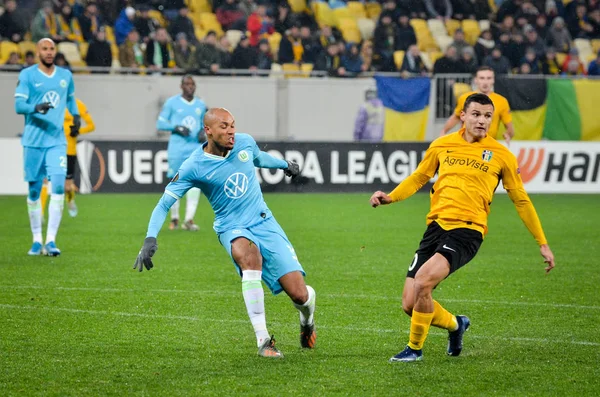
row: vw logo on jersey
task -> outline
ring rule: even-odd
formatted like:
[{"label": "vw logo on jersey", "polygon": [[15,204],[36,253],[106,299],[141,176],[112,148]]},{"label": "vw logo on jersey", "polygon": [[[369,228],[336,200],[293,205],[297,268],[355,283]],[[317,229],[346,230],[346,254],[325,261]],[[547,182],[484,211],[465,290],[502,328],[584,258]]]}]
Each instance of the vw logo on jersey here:
[{"label": "vw logo on jersey", "polygon": [[49,91],[44,94],[44,95],[42,99],[42,102],[47,102],[51,103],[54,108],[57,108],[59,104],[60,100],[60,96],[57,92],[53,91]]},{"label": "vw logo on jersey", "polygon": [[244,150],[243,150],[239,152],[238,156],[239,160],[243,162],[247,162],[249,160],[249,156],[247,152]]},{"label": "vw logo on jersey", "polygon": [[227,196],[232,199],[238,199],[242,197],[247,192],[249,183],[248,178],[245,174],[237,172],[231,175],[225,182],[224,191]]},{"label": "vw logo on jersey", "polygon": [[196,129],[197,123],[195,118],[191,116],[186,116],[182,121],[182,125],[193,131]]}]

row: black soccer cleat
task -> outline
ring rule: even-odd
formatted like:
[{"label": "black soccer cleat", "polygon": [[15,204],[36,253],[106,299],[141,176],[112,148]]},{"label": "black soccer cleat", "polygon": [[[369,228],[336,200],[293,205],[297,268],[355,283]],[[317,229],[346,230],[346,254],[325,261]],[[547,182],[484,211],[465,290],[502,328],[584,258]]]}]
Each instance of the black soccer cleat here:
[{"label": "black soccer cleat", "polygon": [[464,333],[469,329],[470,325],[470,321],[468,317],[461,315],[456,316],[458,324],[458,330],[449,332],[447,354],[451,356],[459,356],[462,350],[463,345],[462,342]]},{"label": "black soccer cleat", "polygon": [[314,349],[316,343],[316,337],[317,337],[315,329],[314,323],[309,325],[301,325],[300,332],[300,343],[302,348]]}]

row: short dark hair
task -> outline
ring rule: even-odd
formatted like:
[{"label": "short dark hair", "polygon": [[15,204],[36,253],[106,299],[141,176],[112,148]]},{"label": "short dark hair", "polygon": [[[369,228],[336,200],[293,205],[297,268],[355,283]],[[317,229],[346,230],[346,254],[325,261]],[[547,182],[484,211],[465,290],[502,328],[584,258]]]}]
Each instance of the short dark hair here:
[{"label": "short dark hair", "polygon": [[480,93],[476,93],[469,95],[465,101],[465,103],[463,109],[464,113],[468,109],[469,105],[474,102],[483,105],[491,105],[494,109],[494,105],[492,101],[487,95]]},{"label": "short dark hair", "polygon": [[489,66],[484,66],[486,65],[478,67],[474,74],[474,76],[477,76],[478,73],[482,71],[489,71],[494,72],[494,69]]}]

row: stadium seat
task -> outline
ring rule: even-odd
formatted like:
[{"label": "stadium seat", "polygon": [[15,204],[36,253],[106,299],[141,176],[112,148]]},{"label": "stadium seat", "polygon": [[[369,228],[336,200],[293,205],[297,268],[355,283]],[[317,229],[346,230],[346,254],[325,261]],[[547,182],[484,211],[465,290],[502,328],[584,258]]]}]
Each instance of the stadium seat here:
[{"label": "stadium seat", "polygon": [[453,42],[452,38],[446,35],[444,36],[435,36],[434,39],[436,41],[437,45],[442,52],[445,52],[448,46]]},{"label": "stadium seat", "polygon": [[281,40],[282,40],[282,35],[278,32],[273,32],[268,38],[269,44],[271,51],[271,52],[274,56],[279,53],[278,52]]},{"label": "stadium seat", "polygon": [[337,22],[338,22],[337,27],[341,30],[339,31],[348,30],[354,30],[360,33],[359,30],[357,22],[354,18],[339,18]]},{"label": "stadium seat", "polygon": [[433,67],[429,54],[429,52],[422,52],[421,54],[421,58],[427,69],[431,71]]},{"label": "stadium seat", "polygon": [[4,41],[0,42],[0,64],[4,64],[9,59],[10,55],[13,51],[20,55],[19,56],[21,59],[21,53],[20,49],[18,45],[10,41]]},{"label": "stadium seat", "polygon": [[480,20],[479,23],[480,31],[490,30],[491,26],[491,24],[489,20]]},{"label": "stadium seat", "polygon": [[282,69],[281,65],[277,63],[272,63],[271,66],[271,73],[269,76],[269,77],[274,78],[283,78],[282,72],[281,74]]},{"label": "stadium seat", "polygon": [[453,94],[455,99],[458,100],[459,97],[465,93],[471,91],[472,89],[470,85],[465,83],[457,83],[459,82],[453,84]]},{"label": "stadium seat", "polygon": [[199,19],[199,20],[203,30],[209,31],[212,30],[216,32],[218,37],[221,37],[224,33],[222,28],[216,17],[216,15],[212,13],[201,13]]},{"label": "stadium seat", "polygon": [[375,2],[368,2],[366,5],[366,9],[368,18],[372,19],[376,21],[377,21],[381,13],[382,9],[381,5],[379,3]]},{"label": "stadium seat", "polygon": [[600,51],[600,39],[593,39],[592,41],[591,39],[591,44],[593,53],[596,54]]},{"label": "stadium seat", "polygon": [[348,1],[347,6],[352,15],[356,18],[367,18],[367,13],[364,4],[358,1]]},{"label": "stadium seat", "polygon": [[373,36],[376,25],[374,21],[370,19],[366,18],[359,18],[357,21],[358,28],[360,32],[362,37],[364,40],[368,40],[372,38]]},{"label": "stadium seat", "polygon": [[[286,63],[281,65],[283,71],[286,72],[300,72],[300,68],[299,65],[292,63]],[[294,78],[299,77],[299,74],[297,73],[290,74],[284,73],[284,77],[287,78]]]},{"label": "stadium seat", "polygon": [[444,55],[441,51],[433,51],[428,53],[430,60],[432,65],[434,65],[436,61]]},{"label": "stadium seat", "polygon": [[435,19],[429,19],[427,22],[428,27],[430,31],[434,37],[437,35],[447,35],[447,31],[445,26],[443,22],[441,20]]},{"label": "stadium seat", "polygon": [[465,34],[465,40],[471,45],[475,44],[480,34],[480,30],[479,23],[475,20],[467,20],[462,20],[462,28]]},{"label": "stadium seat", "polygon": [[243,32],[239,30],[235,30],[231,29],[233,30],[227,30],[225,34],[233,49],[235,49],[237,46],[243,34]]},{"label": "stadium seat", "polygon": [[410,19],[410,24],[414,29],[416,34],[423,30],[427,30],[429,33],[429,29],[425,20],[416,18],[412,18],[414,19]]},{"label": "stadium seat", "polygon": [[355,43],[359,44],[361,41],[361,34],[358,28],[351,28],[345,27],[347,28],[340,28],[340,30],[344,39],[347,43]]},{"label": "stadium seat", "polygon": [[453,36],[455,31],[461,27],[461,25],[460,21],[452,19],[450,19],[446,21],[445,25],[449,36]]},{"label": "stadium seat", "polygon": [[210,13],[213,11],[210,3],[209,0],[189,0],[189,6],[192,13],[193,14]]},{"label": "stadium seat", "polygon": [[431,51],[438,50],[439,48],[432,36],[428,32],[424,33],[420,34],[422,35],[417,35],[417,43],[421,51]]},{"label": "stadium seat", "polygon": [[495,13],[497,12],[497,6],[495,0],[488,0],[488,3],[492,11]]},{"label": "stadium seat", "polygon": [[574,42],[575,47],[578,49],[579,53],[580,59],[585,60],[587,59],[589,55],[593,53],[593,51],[590,40],[586,39],[575,39]]},{"label": "stadium seat", "polygon": [[405,52],[405,51],[398,50],[393,53],[394,62],[398,70],[400,70],[401,67],[404,60]]},{"label": "stadium seat", "polygon": [[567,55],[566,53],[560,53],[560,52],[556,54],[556,60],[561,67],[566,59]]},{"label": "stadium seat", "polygon": [[160,11],[156,10],[149,10],[149,14],[148,12],[149,17],[157,21],[162,27],[166,27],[166,21],[163,15]]},{"label": "stadium seat", "polygon": [[312,72],[313,68],[313,64],[309,63],[304,63],[302,64],[301,65],[300,70],[306,73],[302,73],[301,76],[302,77],[310,77],[310,73]]},{"label": "stadium seat", "polygon": [[[79,52],[81,56],[82,59],[85,59],[86,57],[89,46],[89,42],[81,42],[79,43],[78,44]],[[116,57],[118,60],[118,48],[115,43],[111,45],[111,49],[113,52],[113,58],[115,58],[114,51],[115,53],[114,47],[117,47],[117,57]]]},{"label": "stadium seat", "polygon": [[82,59],[78,48],[75,43],[67,42],[60,42],[57,47],[58,52],[63,53],[66,59],[70,64],[75,66],[76,64],[81,65]]},{"label": "stadium seat", "polygon": [[201,27],[197,26],[195,26],[194,30],[196,38],[199,40],[203,39],[206,36],[207,30],[203,30]]},{"label": "stadium seat", "polygon": [[306,0],[288,0],[288,3],[291,9],[292,13],[303,13],[307,8],[307,4]]},{"label": "stadium seat", "polygon": [[353,15],[347,7],[340,7],[332,10],[334,16],[336,21],[339,23],[339,20],[344,19],[355,19],[354,15]]},{"label": "stadium seat", "polygon": [[337,26],[335,16],[327,3],[321,2],[311,2],[312,8],[319,26],[327,25],[332,27]]},{"label": "stadium seat", "polygon": [[115,43],[116,45],[116,41],[113,28],[112,27],[107,25],[107,26],[103,27],[105,28],[106,40],[110,43]]},{"label": "stadium seat", "polygon": [[24,57],[27,51],[31,51],[35,54],[37,50],[36,45],[36,44],[31,41],[23,41],[18,44],[22,56]]}]

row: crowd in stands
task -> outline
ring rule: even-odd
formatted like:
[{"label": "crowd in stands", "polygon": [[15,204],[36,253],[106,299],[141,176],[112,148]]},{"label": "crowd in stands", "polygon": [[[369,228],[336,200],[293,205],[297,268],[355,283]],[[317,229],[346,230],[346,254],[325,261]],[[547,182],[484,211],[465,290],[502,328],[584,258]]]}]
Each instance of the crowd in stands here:
[{"label": "crowd in stands", "polygon": [[58,43],[59,61],[66,67],[81,66],[159,69],[177,68],[196,74],[216,74],[225,69],[320,71],[330,76],[349,77],[365,72],[397,72],[406,76],[452,73],[472,73],[481,65],[490,66],[498,74],[598,75],[600,60],[600,0],[381,0],[377,2],[334,0],[323,2],[300,0],[98,0],[94,1],[78,0],[26,1],[4,0],[0,17],[0,62],[7,65],[29,65],[35,62],[35,41],[48,36]]}]

